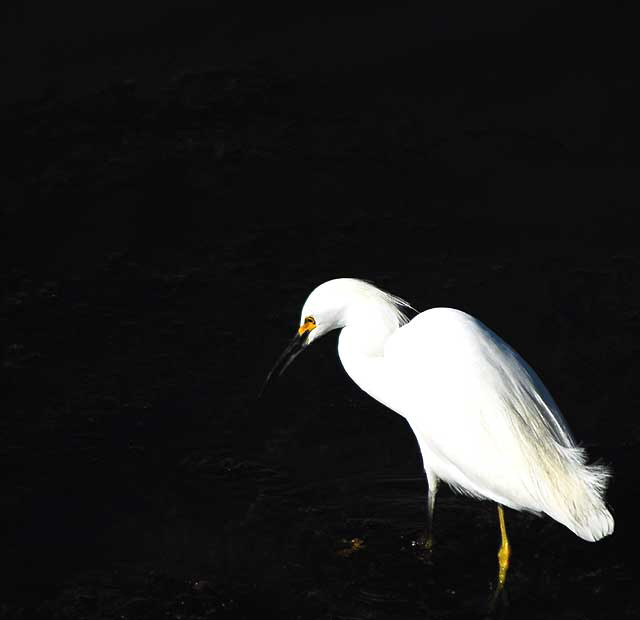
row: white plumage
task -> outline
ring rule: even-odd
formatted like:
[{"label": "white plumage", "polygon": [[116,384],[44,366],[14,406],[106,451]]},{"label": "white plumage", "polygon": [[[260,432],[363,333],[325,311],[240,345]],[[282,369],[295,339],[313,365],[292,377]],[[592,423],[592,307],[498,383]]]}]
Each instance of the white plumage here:
[{"label": "white plumage", "polygon": [[276,370],[280,375],[304,348],[329,331],[341,329],[337,353],[347,373],[362,390],[407,419],[418,441],[428,482],[428,534],[424,546],[431,548],[431,523],[440,479],[460,493],[497,502],[502,542],[498,555],[499,569],[496,595],[500,593],[506,581],[510,552],[502,506],[548,515],[587,541],[596,541],[614,532],[614,519],[604,503],[604,493],[610,473],[604,465],[586,464],[586,454],[575,442],[559,408],[533,369],[507,344],[480,321],[461,311],[448,308],[434,308],[421,313],[409,321],[404,311],[410,304],[361,280],[345,278],[325,282],[312,291],[302,308],[300,328],[267,377],[266,386]]},{"label": "white plumage", "polygon": [[405,417],[416,435],[433,497],[440,479],[457,491],[517,509],[547,514],[585,540],[594,541],[612,533],[615,523],[602,498],[610,472],[603,465],[587,465],[585,451],[577,446],[557,405],[535,372],[510,346],[478,320],[459,310],[438,307],[419,314],[409,322],[402,309],[410,305],[364,281],[344,278],[325,282],[312,292],[303,306],[301,326],[309,316],[315,324],[305,331],[308,344],[329,331],[342,328],[337,349],[344,368],[357,385],[381,403]]}]

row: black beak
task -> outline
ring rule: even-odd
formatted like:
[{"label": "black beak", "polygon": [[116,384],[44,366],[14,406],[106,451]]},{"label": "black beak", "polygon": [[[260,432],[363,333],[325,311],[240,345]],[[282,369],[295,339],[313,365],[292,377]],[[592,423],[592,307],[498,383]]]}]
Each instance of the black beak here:
[{"label": "black beak", "polygon": [[258,396],[259,399],[262,396],[274,377],[280,376],[293,361],[305,348],[309,332],[305,331],[301,335],[298,331],[292,340],[279,357],[271,370],[268,374]]}]

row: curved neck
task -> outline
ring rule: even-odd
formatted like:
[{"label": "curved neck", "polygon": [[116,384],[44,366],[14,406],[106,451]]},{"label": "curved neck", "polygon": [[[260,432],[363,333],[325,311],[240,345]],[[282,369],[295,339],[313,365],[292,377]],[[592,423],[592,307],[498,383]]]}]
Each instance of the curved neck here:
[{"label": "curved neck", "polygon": [[364,391],[383,404],[389,406],[386,389],[388,377],[384,370],[384,345],[389,336],[398,329],[397,323],[394,328],[387,330],[380,329],[372,333],[363,326],[355,325],[348,325],[342,329],[338,342],[338,354],[345,371],[356,384]]},{"label": "curved neck", "polygon": [[397,314],[385,303],[370,303],[358,304],[349,308],[345,315],[345,322],[339,338],[339,352],[342,358],[343,354],[369,357],[384,356],[384,346],[387,339],[399,328]]}]

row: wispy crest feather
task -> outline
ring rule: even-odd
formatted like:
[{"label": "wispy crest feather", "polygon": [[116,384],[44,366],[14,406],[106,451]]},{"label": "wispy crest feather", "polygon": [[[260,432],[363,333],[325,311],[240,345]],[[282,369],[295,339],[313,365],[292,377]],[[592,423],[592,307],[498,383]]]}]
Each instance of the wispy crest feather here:
[{"label": "wispy crest feather", "polygon": [[372,293],[391,307],[398,322],[399,327],[404,325],[410,321],[409,317],[403,309],[408,309],[414,312],[418,312],[409,302],[402,298],[387,292],[379,288],[370,281],[358,279],[354,279],[352,280],[365,286],[368,292]]}]

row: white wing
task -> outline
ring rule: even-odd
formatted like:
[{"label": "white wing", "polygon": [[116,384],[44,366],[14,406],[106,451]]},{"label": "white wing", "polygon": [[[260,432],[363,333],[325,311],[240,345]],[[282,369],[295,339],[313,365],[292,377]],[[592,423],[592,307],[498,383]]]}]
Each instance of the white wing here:
[{"label": "white wing", "polygon": [[490,499],[516,509],[547,513],[587,540],[597,539],[613,531],[613,520],[601,498],[609,473],[601,466],[585,466],[585,453],[576,446],[564,418],[547,390],[535,373],[513,349],[479,321],[459,310],[436,308],[422,313],[390,337],[385,347],[384,368],[389,380],[383,402],[406,418],[416,434],[426,468],[458,490],[473,495]]}]

